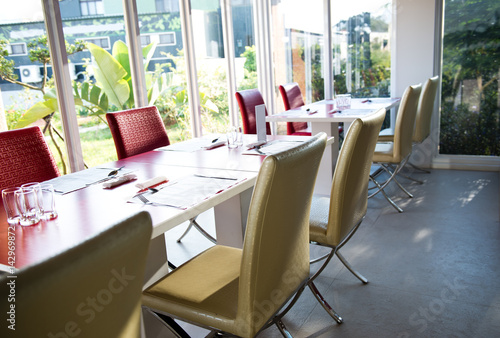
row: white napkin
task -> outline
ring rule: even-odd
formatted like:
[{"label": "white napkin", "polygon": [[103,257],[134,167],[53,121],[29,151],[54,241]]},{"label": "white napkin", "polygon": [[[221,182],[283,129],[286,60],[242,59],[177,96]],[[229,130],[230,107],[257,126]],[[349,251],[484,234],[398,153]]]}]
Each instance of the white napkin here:
[{"label": "white napkin", "polygon": [[224,140],[219,141],[215,142],[203,147],[203,148],[208,150],[216,148],[220,146],[222,146],[226,144],[226,141]]},{"label": "white napkin", "polygon": [[137,178],[136,174],[130,173],[117,177],[107,181],[102,184],[103,188],[110,188],[115,187],[122,184],[126,182],[128,182]]},{"label": "white napkin", "polygon": [[168,179],[164,176],[158,176],[153,178],[136,184],[136,187],[140,189],[146,189],[162,182],[168,181],[166,180]]}]

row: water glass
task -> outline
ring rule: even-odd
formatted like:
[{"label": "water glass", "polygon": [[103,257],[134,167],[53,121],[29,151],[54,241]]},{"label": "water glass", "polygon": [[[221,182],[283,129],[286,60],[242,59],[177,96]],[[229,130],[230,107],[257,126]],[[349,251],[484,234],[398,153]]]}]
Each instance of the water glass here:
[{"label": "water glass", "polygon": [[349,94],[343,94],[341,95],[337,95],[336,98],[336,105],[337,109],[342,110],[346,109],[350,109],[351,105],[351,95]]},{"label": "water glass", "polygon": [[226,133],[227,140],[227,144],[228,148],[235,148],[239,145],[236,144],[238,136],[238,129],[234,127],[230,127]]},{"label": "water glass", "polygon": [[238,146],[242,146],[243,144],[243,134],[242,129],[243,128],[239,127],[237,129],[237,135],[235,144]]},{"label": "water glass", "polygon": [[55,199],[55,194],[54,189],[52,184],[41,183],[40,187],[41,193],[41,200],[39,200],[39,206],[41,210],[42,218],[46,220],[51,220],[57,218],[58,215],[56,210]]},{"label": "water glass", "polygon": [[39,182],[31,182],[21,185],[20,187],[22,190],[33,189],[35,192],[37,200],[39,216],[41,217],[43,213],[41,205],[42,198],[41,185]]},{"label": "water glass", "polygon": [[38,224],[40,221],[40,210],[38,202],[37,193],[33,187],[26,187],[15,191],[15,195],[16,203],[18,209],[20,213],[20,226],[26,226]]},{"label": "water glass", "polygon": [[8,224],[13,225],[20,224],[20,213],[17,207],[16,200],[15,192],[20,190],[19,186],[14,188],[7,188],[2,190],[2,198],[4,207],[6,211],[7,219]]}]

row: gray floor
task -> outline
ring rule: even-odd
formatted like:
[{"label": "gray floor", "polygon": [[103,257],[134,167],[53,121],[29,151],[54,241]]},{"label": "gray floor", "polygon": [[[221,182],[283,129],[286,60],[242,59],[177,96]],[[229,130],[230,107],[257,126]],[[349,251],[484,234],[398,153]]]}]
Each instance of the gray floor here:
[{"label": "gray floor", "polygon": [[[334,322],[316,301],[309,290],[305,291],[296,305],[284,318],[285,324],[295,337],[500,337],[500,249],[499,172],[433,170],[431,174],[412,175],[426,181],[422,186],[401,180],[416,197],[409,199],[399,190],[390,189],[391,194],[405,211],[400,215],[380,195],[370,200],[367,216],[359,230],[342,251],[351,264],[370,280],[363,286],[336,258],[317,280],[317,285],[327,300],[345,320],[340,326]],[[207,247],[211,244],[194,230],[179,244],[175,241],[185,227],[179,227],[167,233],[168,257],[177,264]],[[192,337],[202,337],[208,332],[188,325],[184,325]],[[282,337],[273,326],[258,337]],[[200,216],[200,221],[206,225],[211,223],[212,216],[209,212]],[[318,255],[317,249],[311,249],[311,255]]]}]

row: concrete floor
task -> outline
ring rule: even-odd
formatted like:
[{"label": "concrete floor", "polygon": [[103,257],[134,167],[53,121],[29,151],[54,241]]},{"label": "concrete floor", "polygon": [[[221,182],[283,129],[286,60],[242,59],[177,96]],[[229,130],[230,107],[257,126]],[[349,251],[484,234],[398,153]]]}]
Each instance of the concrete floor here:
[{"label": "concrete floor", "polygon": [[[405,211],[400,214],[380,196],[370,199],[366,219],[357,232],[341,251],[351,264],[370,281],[364,286],[335,258],[315,283],[327,300],[344,319],[344,324],[337,325],[317,302],[309,289],[305,291],[295,306],[284,318],[284,323],[295,337],[500,337],[500,231],[499,172],[433,170],[431,174],[412,174],[426,183],[422,185],[400,180],[416,196],[410,200],[392,183],[388,192]],[[184,230],[183,225],[166,233],[169,259],[177,264],[209,246],[210,242],[193,230],[180,244],[175,241]],[[191,337],[203,337],[209,332],[183,323]],[[213,233],[212,214],[208,212],[201,215],[199,220]],[[258,337],[282,337],[274,326],[261,333]],[[320,254],[323,249],[311,248],[311,256]],[[311,272],[318,267],[312,265]]]}]

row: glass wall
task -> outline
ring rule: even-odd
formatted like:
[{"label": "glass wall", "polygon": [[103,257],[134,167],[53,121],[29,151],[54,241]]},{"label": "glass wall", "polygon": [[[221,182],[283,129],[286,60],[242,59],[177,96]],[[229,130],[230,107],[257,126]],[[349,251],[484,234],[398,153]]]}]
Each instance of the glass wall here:
[{"label": "glass wall", "polygon": [[439,153],[444,154],[500,156],[500,101],[498,79],[500,72],[500,3],[496,0],[467,0],[461,1],[445,0],[443,48],[442,90]]},{"label": "glass wall", "polygon": [[355,0],[350,2],[332,1],[332,25],[333,57],[334,89],[336,94],[350,93],[354,97],[390,97],[390,74],[391,66],[390,43],[392,20],[392,1],[386,0],[367,1],[363,0]]}]

